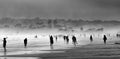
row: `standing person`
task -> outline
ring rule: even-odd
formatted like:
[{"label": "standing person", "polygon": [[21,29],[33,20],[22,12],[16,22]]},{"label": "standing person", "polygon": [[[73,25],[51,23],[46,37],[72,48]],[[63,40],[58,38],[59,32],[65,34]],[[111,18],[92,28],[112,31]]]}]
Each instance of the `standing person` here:
[{"label": "standing person", "polygon": [[107,39],[106,35],[104,35],[103,40],[104,40],[104,44],[106,44]]},{"label": "standing person", "polygon": [[66,41],[66,36],[63,36],[64,42]]},{"label": "standing person", "polygon": [[50,37],[50,45],[51,47],[54,43],[53,37],[51,35]]},{"label": "standing person", "polygon": [[57,39],[58,39],[56,34],[55,39],[56,37],[56,41],[57,43]]},{"label": "standing person", "polygon": [[35,34],[35,38],[38,38],[37,34],[36,36]]},{"label": "standing person", "polygon": [[68,45],[69,42],[69,36],[66,36],[66,41]]},{"label": "standing person", "polygon": [[78,44],[77,43],[76,37],[74,36],[73,35],[72,40],[74,45]]},{"label": "standing person", "polygon": [[24,41],[24,46],[27,47],[27,38],[25,38]]},{"label": "standing person", "polygon": [[3,38],[3,47],[6,51],[6,45],[7,41],[5,40],[8,38]]},{"label": "standing person", "polygon": [[90,41],[93,42],[93,38],[91,34],[90,39]]}]

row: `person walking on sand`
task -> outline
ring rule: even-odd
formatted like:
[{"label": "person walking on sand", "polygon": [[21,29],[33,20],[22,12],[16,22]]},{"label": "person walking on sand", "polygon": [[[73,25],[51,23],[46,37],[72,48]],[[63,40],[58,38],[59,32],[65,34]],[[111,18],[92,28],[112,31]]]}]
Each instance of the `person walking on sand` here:
[{"label": "person walking on sand", "polygon": [[68,45],[69,41],[69,36],[66,36],[66,42]]},{"label": "person walking on sand", "polygon": [[50,45],[51,47],[54,43],[53,37],[51,35],[50,37]]},{"label": "person walking on sand", "polygon": [[25,38],[24,41],[24,47],[27,47],[27,38]]},{"label": "person walking on sand", "polygon": [[5,40],[8,38],[3,38],[3,48],[6,49],[6,45],[7,41]]},{"label": "person walking on sand", "polygon": [[77,43],[77,41],[75,36],[73,36],[72,39],[73,44],[76,45]]},{"label": "person walking on sand", "polygon": [[93,42],[93,38],[91,34],[90,39],[90,41]]},{"label": "person walking on sand", "polygon": [[106,35],[104,35],[103,40],[104,40],[104,44],[106,44],[107,39]]},{"label": "person walking on sand", "polygon": [[66,36],[63,36],[64,42],[66,41]]}]

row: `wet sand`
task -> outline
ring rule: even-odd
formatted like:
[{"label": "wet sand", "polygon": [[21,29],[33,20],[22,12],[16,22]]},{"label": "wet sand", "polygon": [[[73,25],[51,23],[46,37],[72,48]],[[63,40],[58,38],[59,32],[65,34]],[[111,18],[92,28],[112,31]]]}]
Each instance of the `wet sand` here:
[{"label": "wet sand", "polygon": [[[114,59],[112,58],[119,59],[120,57],[120,51],[119,53],[120,49],[120,45],[118,44],[114,44],[117,40],[117,42],[120,40],[116,39],[115,39],[108,41],[106,45],[102,43],[104,42],[101,40],[97,40],[92,43],[91,43],[84,45],[79,45],[75,46],[71,45],[68,47],[67,45],[67,48],[59,49],[61,48],[57,49],[46,49],[48,50],[44,49],[39,51],[35,51],[37,52],[35,53],[29,54],[31,53],[25,54],[20,54],[16,55],[18,54],[10,55],[5,55],[1,56],[1,59],[6,59],[4,58],[8,59],[12,58],[17,59],[21,59],[19,58],[24,59],[24,58],[39,59]],[[40,52],[42,53],[36,53],[39,52],[41,51],[47,51],[47,53],[43,52],[45,53]],[[82,42],[86,42],[85,40]],[[89,41],[88,39],[87,41]],[[57,47],[59,47],[58,45]],[[62,46],[63,48],[63,45]]]},{"label": "wet sand", "polygon": [[[119,59],[120,57],[120,51],[119,53],[120,49],[120,45],[110,44],[105,45],[103,44],[98,44],[96,45],[92,44],[88,44],[90,45],[86,45],[81,47],[77,46],[78,47],[74,47],[71,49],[66,49],[52,50],[49,51],[63,51],[65,52],[55,53],[51,53],[37,54],[29,54],[25,55],[27,54],[17,55],[9,55],[5,57],[8,57],[8,59],[11,57],[15,57],[14,58],[16,57],[16,59],[20,57],[25,58],[26,57],[40,59],[112,59],[114,58],[117,59],[115,58]],[[50,50],[45,50],[48,51]]]}]

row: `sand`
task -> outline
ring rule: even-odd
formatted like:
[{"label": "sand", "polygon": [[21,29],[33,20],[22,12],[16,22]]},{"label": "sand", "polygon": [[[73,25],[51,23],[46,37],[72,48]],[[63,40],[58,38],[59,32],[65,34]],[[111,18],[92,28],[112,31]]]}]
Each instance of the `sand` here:
[{"label": "sand", "polygon": [[56,53],[52,53],[38,54],[30,54],[24,55],[26,54],[20,55],[9,55],[5,57],[8,57],[8,59],[11,57],[16,57],[17,58],[22,57],[26,58],[24,57],[29,57],[30,59],[30,57],[34,59],[34,58],[39,59],[114,59],[112,58],[119,59],[120,57],[120,45],[112,44],[105,44],[107,45],[101,44],[95,44],[97,45],[93,44],[88,44],[90,45],[85,45],[81,47],[82,46],[78,47],[80,46],[74,47],[71,49],[66,49],[52,50],[49,51],[63,51],[65,52]]},{"label": "sand", "polygon": [[[118,59],[120,59],[120,45],[118,44],[114,44],[116,41],[119,42],[118,37],[117,39],[113,39],[108,41],[107,44],[103,44],[103,41],[101,40],[97,40],[92,43],[91,43],[84,45],[70,46],[70,48],[67,47],[66,49],[60,49],[62,48],[58,49],[51,49],[45,50],[47,49],[39,50],[42,51],[41,53],[37,53],[27,54],[20,54],[6,55],[0,56],[0,59],[115,59],[113,58]],[[44,51],[48,51],[46,54]],[[85,42],[87,41],[83,41],[81,42]],[[59,47],[58,45],[57,47]],[[43,54],[42,52],[43,52],[44,52]]]},{"label": "sand", "polygon": [[75,47],[72,49],[66,49],[52,50],[50,51],[66,51],[62,53],[53,53],[39,54],[30,54],[24,55],[26,54],[22,55],[10,55],[5,57],[8,57],[8,59],[11,57],[15,57],[13,58],[17,57],[15,58],[23,57],[23,58],[27,57],[31,58],[30,57],[34,59],[34,58],[39,59],[113,59],[113,58],[117,59],[115,58],[119,59],[120,57],[120,51],[119,53],[120,49],[120,45],[110,44],[105,45],[103,44],[98,44],[96,45],[91,44],[87,45],[80,47],[79,46]]}]

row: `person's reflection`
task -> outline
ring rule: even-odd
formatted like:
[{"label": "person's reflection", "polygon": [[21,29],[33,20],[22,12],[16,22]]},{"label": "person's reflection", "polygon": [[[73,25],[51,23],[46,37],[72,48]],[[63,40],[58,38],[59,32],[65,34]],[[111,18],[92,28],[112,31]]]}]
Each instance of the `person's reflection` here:
[{"label": "person's reflection", "polygon": [[7,52],[6,48],[5,47],[4,50],[4,59],[8,59],[6,58]]},{"label": "person's reflection", "polygon": [[4,52],[7,52],[6,48],[4,48]]},{"label": "person's reflection", "polygon": [[53,44],[52,46],[51,44],[50,49],[53,50],[54,48]]}]

